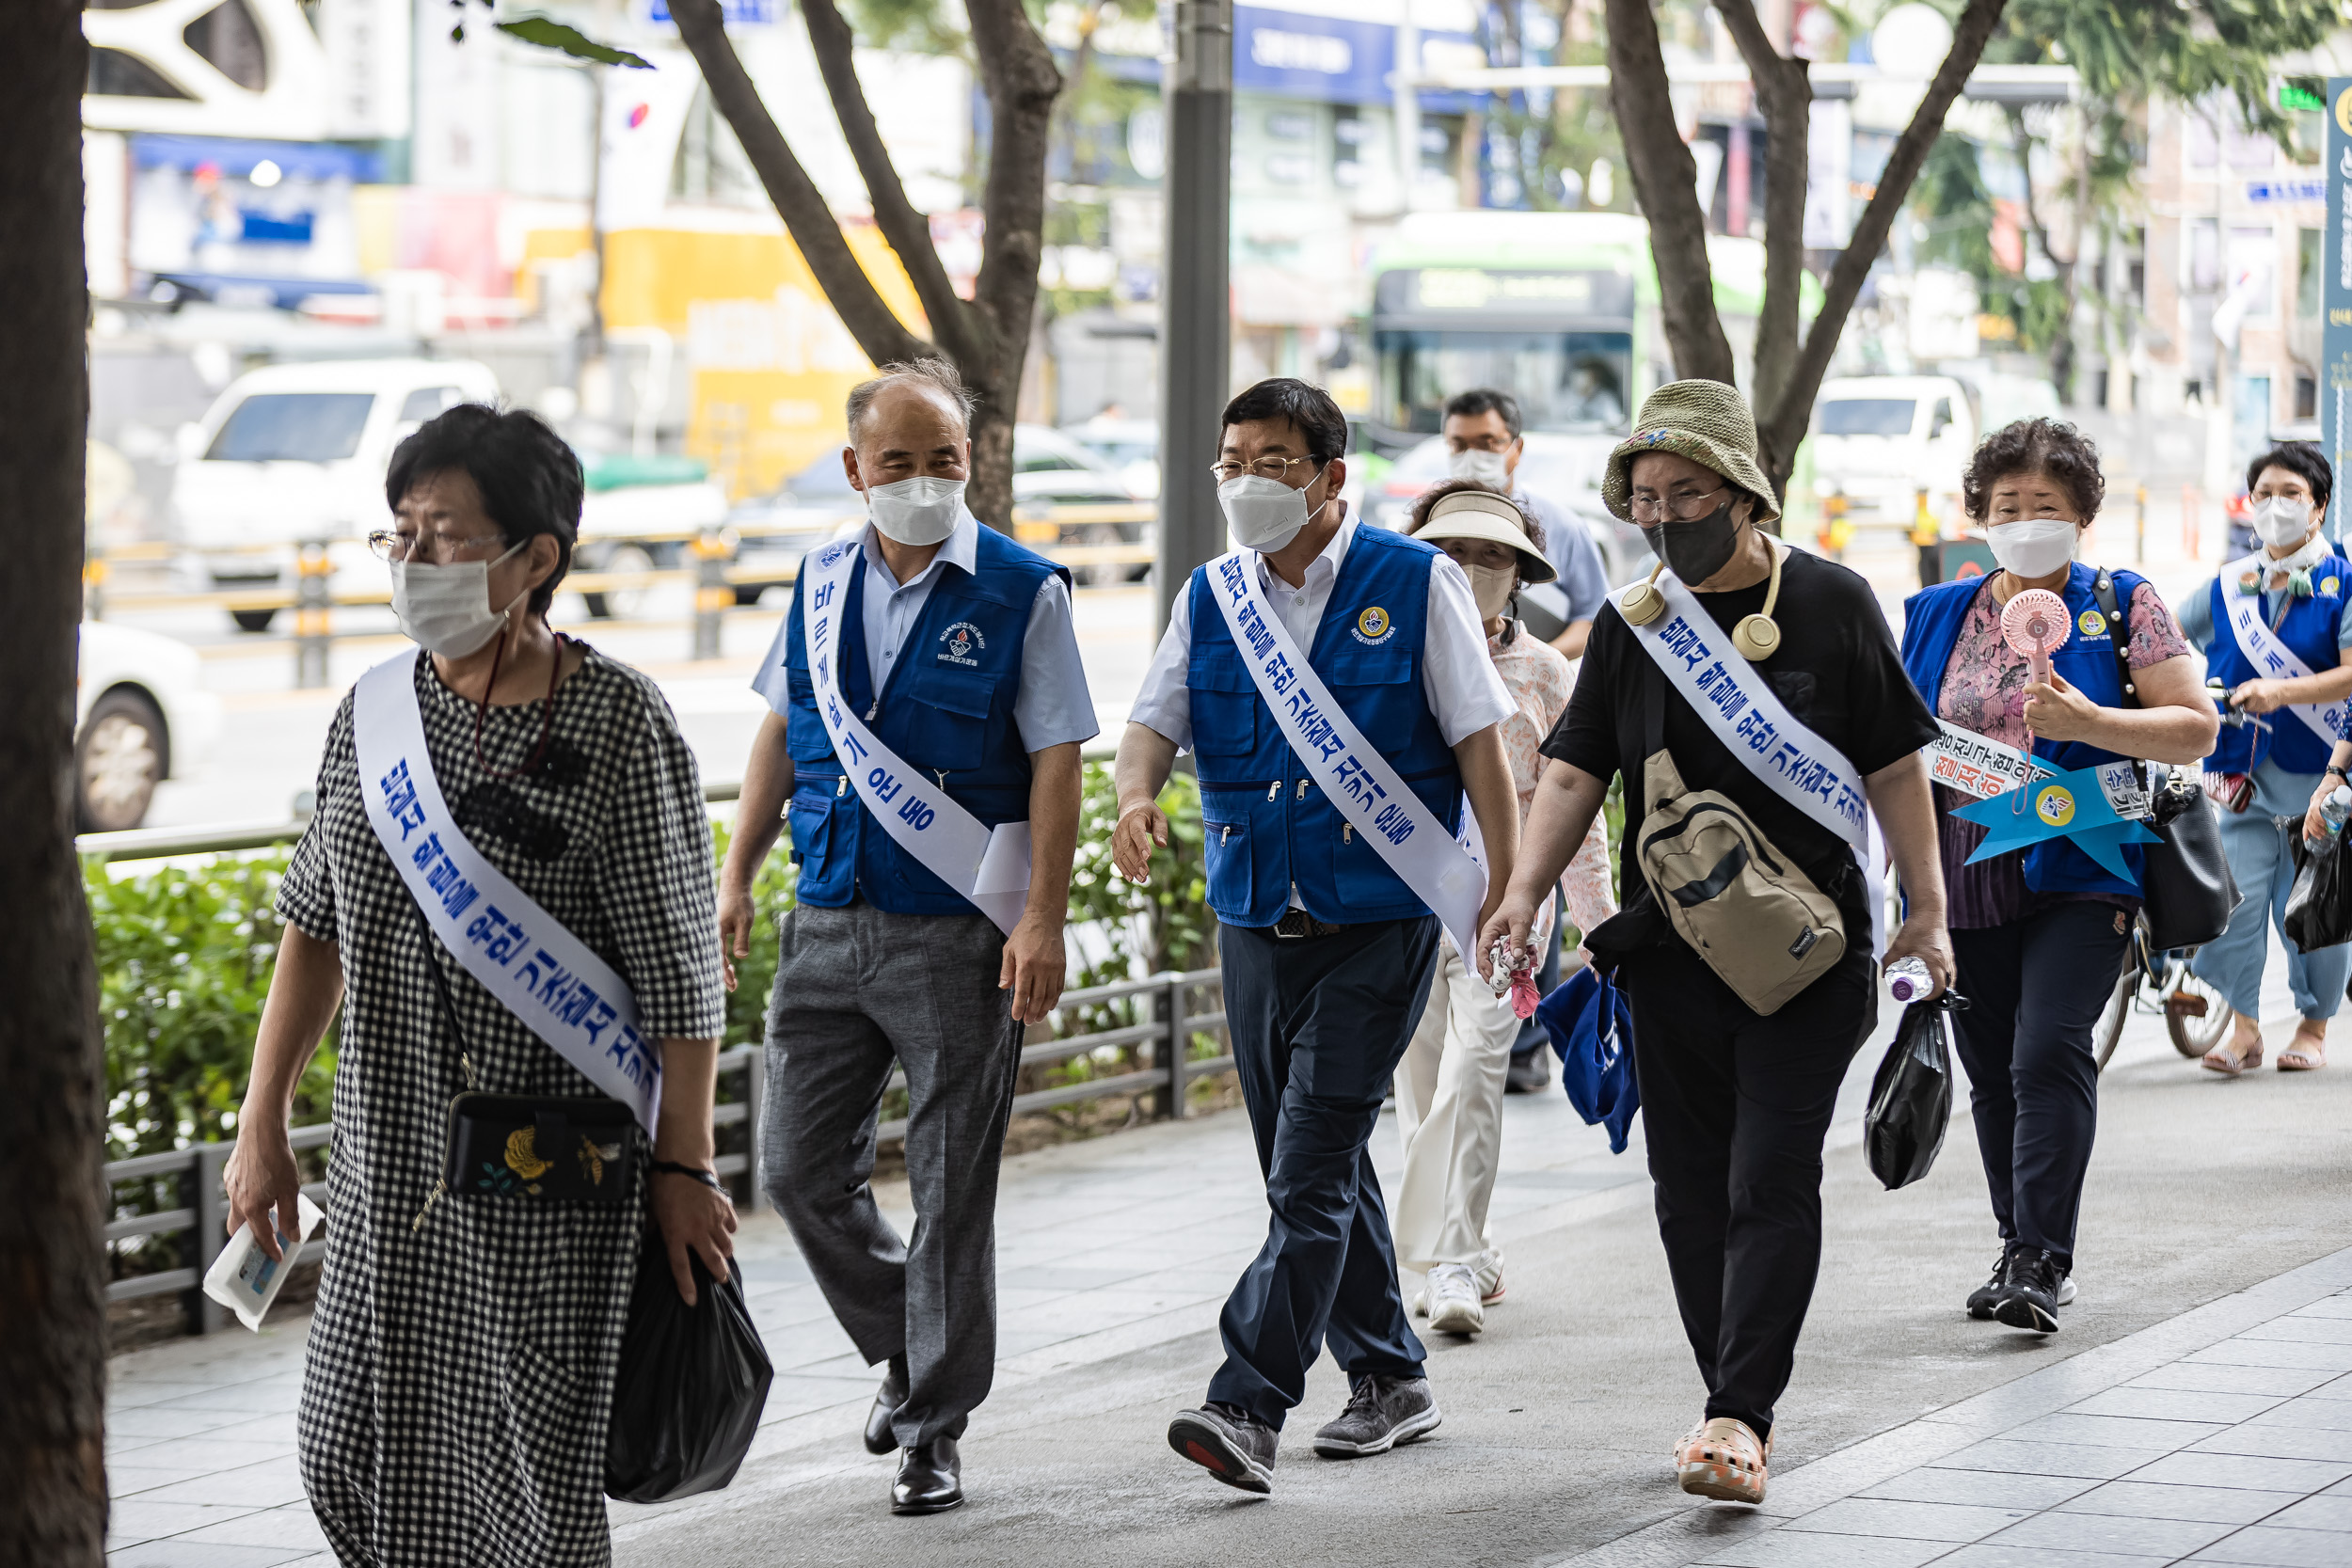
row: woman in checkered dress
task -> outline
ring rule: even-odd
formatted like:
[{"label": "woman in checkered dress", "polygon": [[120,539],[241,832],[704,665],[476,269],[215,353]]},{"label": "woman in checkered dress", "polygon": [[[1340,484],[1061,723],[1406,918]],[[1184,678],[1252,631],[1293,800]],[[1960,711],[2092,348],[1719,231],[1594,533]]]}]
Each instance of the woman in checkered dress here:
[{"label": "woman in checkered dress", "polygon": [[[228,1179],[234,1227],[292,1204],[295,1172],[284,1134],[291,1087],[341,1003],[327,1253],[310,1333],[298,1429],[301,1469],[313,1507],[342,1562],[373,1568],[550,1567],[610,1562],[602,1482],[612,1383],[644,1226],[658,1224],[686,1291],[688,1247],[723,1272],[734,1218],[722,1194],[679,1173],[653,1172],[620,1207],[482,1196],[435,1198],[451,1099],[468,1089],[532,1096],[592,1096],[599,1090],[471,977],[431,933],[365,816],[347,696],[325,745],[315,817],[293,857],[278,899],[289,926],[257,1041],[254,1072]],[[388,489],[398,525],[378,547],[403,564],[490,563],[484,607],[437,617],[420,592],[404,608],[404,625],[435,653],[416,659],[415,691],[440,790],[473,847],[628,980],[646,1036],[662,1039],[665,1088],[652,1159],[704,1170],[711,1164],[710,1083],[723,1018],[709,836],[695,765],[656,685],[638,672],[548,631],[544,610],[569,558],[581,494],[578,460],[532,416],[469,405],[432,421],[395,454]]]}]

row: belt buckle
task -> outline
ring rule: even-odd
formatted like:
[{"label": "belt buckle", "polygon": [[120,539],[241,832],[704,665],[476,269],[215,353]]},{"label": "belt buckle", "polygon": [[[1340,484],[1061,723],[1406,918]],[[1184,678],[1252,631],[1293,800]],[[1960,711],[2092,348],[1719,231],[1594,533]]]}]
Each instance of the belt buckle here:
[{"label": "belt buckle", "polygon": [[1294,906],[1286,910],[1274,927],[1274,934],[1279,940],[1302,940],[1312,934],[1311,919],[1303,909]]}]

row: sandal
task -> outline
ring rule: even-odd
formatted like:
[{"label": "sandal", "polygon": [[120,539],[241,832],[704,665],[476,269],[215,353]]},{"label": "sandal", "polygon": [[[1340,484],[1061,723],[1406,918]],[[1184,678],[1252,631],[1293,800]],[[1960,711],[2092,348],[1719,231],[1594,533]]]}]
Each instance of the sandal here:
[{"label": "sandal", "polygon": [[1767,1481],[1768,1449],[1746,1423],[1731,1418],[1716,1418],[1707,1421],[1685,1448],[1677,1467],[1680,1489],[1687,1493],[1718,1500],[1757,1505],[1764,1501]]},{"label": "sandal", "polygon": [[2201,1059],[2201,1065],[2207,1069],[2231,1077],[2235,1077],[2246,1071],[2259,1069],[2263,1062],[2263,1046],[2258,1040],[2244,1056],[2233,1054],[2227,1044],[2216,1047]]},{"label": "sandal", "polygon": [[2327,1067],[2324,1039],[2313,1041],[2298,1035],[2296,1041],[2279,1055],[2276,1065],[2277,1070],[2289,1072],[2317,1070]]}]

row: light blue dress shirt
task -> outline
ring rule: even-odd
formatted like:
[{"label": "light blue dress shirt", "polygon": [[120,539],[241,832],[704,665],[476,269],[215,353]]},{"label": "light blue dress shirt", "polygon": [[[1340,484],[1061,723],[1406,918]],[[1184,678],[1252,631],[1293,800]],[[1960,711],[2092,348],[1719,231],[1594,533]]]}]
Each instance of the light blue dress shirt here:
[{"label": "light blue dress shirt", "polygon": [[1545,553],[1559,574],[1555,587],[1565,595],[1568,609],[1563,619],[1569,622],[1593,620],[1610,590],[1603,558],[1581,519],[1524,490],[1515,490],[1510,499],[1545,531]]},{"label": "light blue dress shirt", "polygon": [[[1064,743],[1091,739],[1100,731],[1075,638],[1070,590],[1057,573],[1041,584],[1025,634],[1014,716],[1025,750],[1032,753]],[[951,565],[972,574],[977,565],[978,521],[963,509],[950,535],[927,566],[905,584],[898,583],[884,560],[874,526],[868,521],[860,536],[866,572],[862,597],[865,653],[875,690],[882,692],[944,569]],[[789,697],[785,663],[791,621],[787,615],[752,683],[777,715],[787,712]]]}]

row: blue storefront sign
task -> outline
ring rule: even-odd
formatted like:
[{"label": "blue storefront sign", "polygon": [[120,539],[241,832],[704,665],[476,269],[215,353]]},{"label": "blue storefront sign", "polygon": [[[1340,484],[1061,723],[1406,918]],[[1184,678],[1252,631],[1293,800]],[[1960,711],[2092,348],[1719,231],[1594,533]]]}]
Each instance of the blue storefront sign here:
[{"label": "blue storefront sign", "polygon": [[2331,533],[2343,538],[2347,454],[2352,452],[2352,75],[2328,78],[2326,160],[2326,225],[2323,241],[2322,283],[2323,333],[2320,377],[2322,438],[2333,471],[2336,503],[2331,509]]},{"label": "blue storefront sign", "polygon": [[[1337,103],[1377,105],[1394,102],[1392,75],[1396,68],[1396,28],[1388,24],[1239,5],[1234,10],[1233,81],[1236,91]],[[1420,97],[1424,112],[1462,113],[1473,105],[1471,94],[1423,92]],[[1424,45],[1474,43],[1469,35],[1423,31]]]}]

